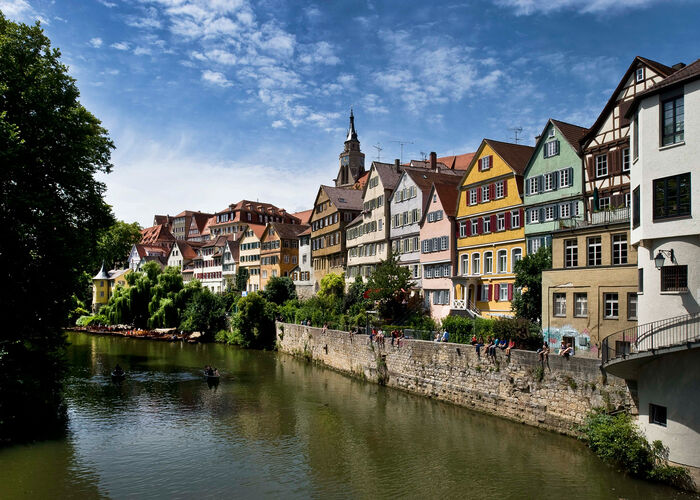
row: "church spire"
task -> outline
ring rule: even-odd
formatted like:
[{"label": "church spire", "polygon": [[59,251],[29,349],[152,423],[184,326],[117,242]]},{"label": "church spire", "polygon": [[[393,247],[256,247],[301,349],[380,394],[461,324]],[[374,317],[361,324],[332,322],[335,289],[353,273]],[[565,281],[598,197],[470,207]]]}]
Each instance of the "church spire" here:
[{"label": "church spire", "polygon": [[356,130],[355,132],[354,120],[354,116],[352,107],[351,106],[350,115],[350,126],[346,140],[346,142],[351,140],[356,141],[358,140]]}]

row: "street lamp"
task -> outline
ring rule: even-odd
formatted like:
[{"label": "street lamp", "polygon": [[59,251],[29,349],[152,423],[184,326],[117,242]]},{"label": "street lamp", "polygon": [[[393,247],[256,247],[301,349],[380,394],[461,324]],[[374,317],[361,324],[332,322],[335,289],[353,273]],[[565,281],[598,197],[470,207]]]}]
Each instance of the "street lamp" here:
[{"label": "street lamp", "polygon": [[665,259],[664,256],[669,257],[671,263],[675,262],[674,261],[674,253],[673,249],[669,250],[662,250],[660,249],[654,259],[656,269],[659,270],[663,267]]}]

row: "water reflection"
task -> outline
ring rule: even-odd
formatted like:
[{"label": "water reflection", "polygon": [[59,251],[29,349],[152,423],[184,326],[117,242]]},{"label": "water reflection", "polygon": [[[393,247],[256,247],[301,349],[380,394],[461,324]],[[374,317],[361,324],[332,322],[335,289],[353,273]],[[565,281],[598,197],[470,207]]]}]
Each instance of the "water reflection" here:
[{"label": "water reflection", "polygon": [[[0,474],[11,473],[2,483],[3,498],[39,498],[56,488],[57,497],[96,498],[152,497],[157,498],[225,497],[250,498],[271,497],[376,498],[380,497],[559,498],[667,498],[680,495],[673,490],[629,479],[608,469],[575,440],[354,380],[284,355],[240,350],[218,345],[192,345],[71,334],[69,356],[72,368],[67,390],[71,434],[63,441],[0,451]],[[206,363],[220,368],[220,384],[208,384],[201,373]],[[118,362],[128,372],[122,383],[112,383],[109,373]]]}]

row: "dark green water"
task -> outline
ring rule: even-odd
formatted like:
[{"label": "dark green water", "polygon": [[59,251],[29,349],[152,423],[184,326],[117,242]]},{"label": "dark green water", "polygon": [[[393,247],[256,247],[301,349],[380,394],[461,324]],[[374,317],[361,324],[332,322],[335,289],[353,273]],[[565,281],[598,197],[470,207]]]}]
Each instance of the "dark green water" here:
[{"label": "dark green water", "polygon": [[[246,351],[220,345],[188,345],[75,334],[69,335],[71,372],[67,390],[71,434],[64,440],[0,450],[0,498],[348,498],[412,497],[417,498],[690,498],[671,489],[630,479],[609,469],[576,440],[362,382],[281,354]],[[223,372],[219,386],[210,388],[201,376],[201,367],[209,362]],[[130,373],[125,382],[114,384],[108,375],[117,362]]]}]

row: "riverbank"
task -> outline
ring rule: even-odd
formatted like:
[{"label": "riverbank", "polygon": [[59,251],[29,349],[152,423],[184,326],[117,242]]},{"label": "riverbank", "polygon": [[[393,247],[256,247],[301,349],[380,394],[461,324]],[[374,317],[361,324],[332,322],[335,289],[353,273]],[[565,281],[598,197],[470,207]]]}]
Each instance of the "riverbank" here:
[{"label": "riverbank", "polygon": [[391,345],[391,339],[386,339],[384,345],[369,342],[369,336],[286,323],[277,323],[277,343],[280,351],[308,359],[351,376],[465,407],[518,422],[572,436],[579,436],[579,428],[588,412],[596,407],[627,411],[634,414],[636,410],[631,394],[624,380],[604,373],[598,360],[570,357],[550,356],[546,363],[541,363],[536,352],[513,350],[509,358],[498,348],[495,359],[490,360],[483,351],[479,357],[474,346],[461,344],[432,342],[408,339],[402,341],[400,346]]},{"label": "riverbank", "polygon": [[202,335],[197,332],[188,333],[186,332],[178,332],[175,328],[167,329],[148,330],[108,327],[85,327],[73,326],[64,330],[100,335],[107,335],[132,338],[176,342],[198,343]]}]

